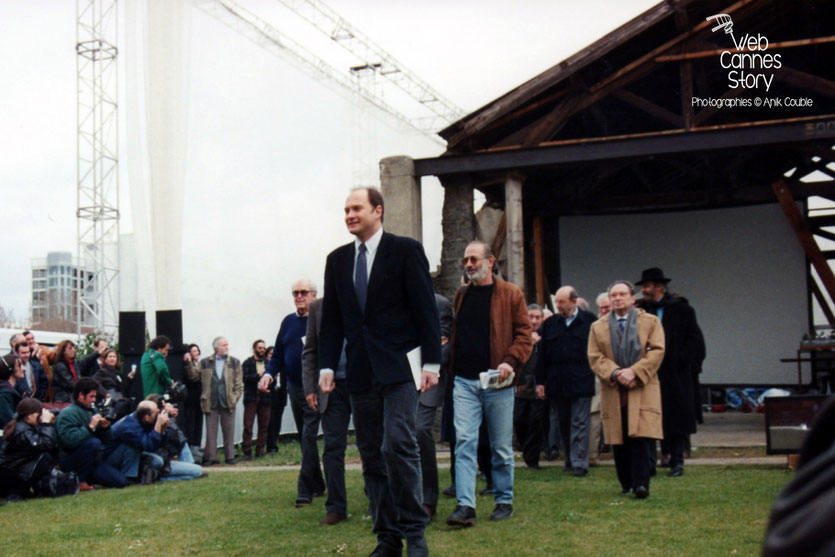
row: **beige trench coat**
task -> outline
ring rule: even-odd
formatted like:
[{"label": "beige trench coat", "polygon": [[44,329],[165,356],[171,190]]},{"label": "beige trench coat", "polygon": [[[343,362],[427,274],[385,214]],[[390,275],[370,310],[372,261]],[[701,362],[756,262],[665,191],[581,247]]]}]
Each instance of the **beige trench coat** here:
[{"label": "beige trench coat", "polygon": [[[639,340],[643,348],[640,360],[631,366],[642,385],[628,391],[628,436],[639,437],[662,439],[662,415],[660,387],[657,372],[663,359],[665,342],[663,328],[658,318],[639,309],[637,319]],[[611,379],[612,373],[620,367],[614,362],[609,325],[609,317],[615,312],[611,312],[592,324],[588,346],[588,357],[591,368],[599,378],[601,387],[601,416],[603,423],[605,443],[616,445],[623,444],[621,418],[621,409],[618,382]]]}]

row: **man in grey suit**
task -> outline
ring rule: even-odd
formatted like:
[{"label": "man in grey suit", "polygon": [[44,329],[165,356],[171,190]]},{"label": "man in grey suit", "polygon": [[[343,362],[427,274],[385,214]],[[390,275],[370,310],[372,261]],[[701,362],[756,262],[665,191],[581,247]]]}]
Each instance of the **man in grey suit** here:
[{"label": "man in grey suit", "polygon": [[327,498],[325,503],[326,515],[320,520],[319,525],[335,525],[347,519],[347,500],[345,484],[345,466],[344,462],[351,411],[350,402],[345,381],[345,356],[343,350],[338,367],[335,371],[334,388],[330,393],[323,393],[318,386],[319,375],[318,356],[318,337],[321,323],[322,307],[322,299],[317,299],[310,303],[304,347],[302,354],[302,381],[307,403],[309,407],[304,416],[303,436],[311,435],[315,438],[321,421],[324,445],[322,457],[327,487]]},{"label": "man in grey suit", "polygon": [[433,428],[437,409],[443,404],[445,391],[446,369],[449,359],[449,350],[448,341],[451,331],[453,314],[451,302],[445,297],[435,292],[435,301],[438,309],[440,321],[442,354],[441,359],[441,370],[438,387],[420,393],[416,418],[416,434],[420,452],[421,469],[423,484],[423,507],[431,519],[435,515],[439,493],[439,484],[435,445],[433,434]]}]

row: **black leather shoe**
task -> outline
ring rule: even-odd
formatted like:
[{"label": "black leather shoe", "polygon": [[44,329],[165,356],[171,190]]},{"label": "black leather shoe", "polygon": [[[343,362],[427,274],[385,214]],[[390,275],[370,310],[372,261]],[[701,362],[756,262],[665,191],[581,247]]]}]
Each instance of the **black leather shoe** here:
[{"label": "black leather shoe", "polygon": [[313,496],[314,498],[323,497],[327,492],[324,488],[323,490],[317,491],[313,493]]},{"label": "black leather shoe", "polygon": [[246,453],[244,453],[242,457],[243,460],[245,461],[249,461],[253,460],[252,454]]},{"label": "black leather shoe", "polygon": [[541,466],[537,464],[528,464],[527,467],[532,470],[538,471],[541,470]]},{"label": "black leather shoe", "polygon": [[633,489],[631,488],[624,488],[620,493],[620,495],[629,495],[633,493]]},{"label": "black leather shoe", "polygon": [[479,495],[482,496],[494,495],[494,489],[493,485],[489,485],[480,491],[479,490]]},{"label": "black leather shoe", "polygon": [[458,505],[452,513],[446,519],[447,524],[451,526],[459,526],[468,527],[476,524],[476,516],[474,508],[467,506]]},{"label": "black leather shoe", "polygon": [[238,461],[236,457],[234,457],[230,459],[226,459],[225,462],[226,465],[235,465],[237,462]]},{"label": "black leather shoe", "polygon": [[504,504],[500,503],[496,505],[494,510],[490,517],[490,520],[497,521],[509,519],[513,514],[513,509],[511,504]]},{"label": "black leather shoe", "polygon": [[635,497],[638,499],[644,499],[648,497],[649,495],[649,491],[647,487],[645,486],[637,486],[634,490]]},{"label": "black leather shoe", "polygon": [[429,557],[429,551],[427,543],[425,538],[421,538],[413,540],[407,540],[407,557]]},{"label": "black leather shoe", "polygon": [[447,497],[455,498],[457,496],[455,484],[450,486],[442,490],[442,494]]},{"label": "black leather shoe", "polygon": [[683,474],[683,466],[681,465],[674,465],[670,470],[668,474],[668,477],[681,477]]},{"label": "black leather shoe", "polygon": [[311,500],[308,498],[302,497],[300,497],[295,500],[294,506],[297,508],[308,506],[311,504]]},{"label": "black leather shoe", "polygon": [[369,557],[402,557],[402,548],[398,548],[396,549],[384,544],[378,544],[374,551],[370,555]]},{"label": "black leather shoe", "polygon": [[585,477],[588,473],[589,472],[585,469],[579,468],[574,468],[572,475],[576,477]]}]

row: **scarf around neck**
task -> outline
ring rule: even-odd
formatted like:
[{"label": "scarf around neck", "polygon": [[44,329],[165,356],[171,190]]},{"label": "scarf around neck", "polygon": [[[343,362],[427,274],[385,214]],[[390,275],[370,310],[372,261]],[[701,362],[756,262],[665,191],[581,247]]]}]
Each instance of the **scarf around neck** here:
[{"label": "scarf around neck", "polygon": [[610,313],[609,326],[614,359],[615,363],[622,368],[630,367],[639,360],[642,354],[642,348],[638,337],[637,324],[637,318],[638,312],[635,307],[632,307],[626,316],[625,327],[623,334],[619,338],[618,325],[618,316],[614,312]]}]

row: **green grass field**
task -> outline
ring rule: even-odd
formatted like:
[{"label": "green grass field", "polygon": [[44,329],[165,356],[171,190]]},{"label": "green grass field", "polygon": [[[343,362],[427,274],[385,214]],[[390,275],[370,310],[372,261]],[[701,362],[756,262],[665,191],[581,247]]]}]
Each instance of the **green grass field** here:
[{"label": "green grass field", "polygon": [[[68,555],[107,556],[146,555],[369,555],[375,544],[359,471],[347,472],[350,520],[334,527],[319,527],[318,521],[324,513],[323,500],[317,498],[309,508],[294,509],[297,473],[285,471],[210,471],[209,478],[188,482],[165,483],[114,490],[101,489],[55,500],[36,500],[0,506],[4,525],[3,556]],[[478,525],[463,531],[447,527],[443,519],[454,508],[455,500],[442,498],[436,518],[428,526],[427,537],[432,554],[445,556],[604,555],[758,555],[772,501],[792,475],[787,469],[775,467],[733,466],[690,466],[682,479],[659,477],[652,481],[650,498],[642,502],[620,495],[613,466],[594,468],[586,478],[575,478],[556,467],[535,471],[516,469],[514,518],[497,524],[487,520],[493,506],[491,498],[478,497]],[[448,470],[441,470],[441,485],[448,485]]]}]

